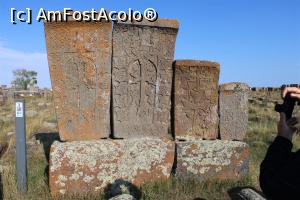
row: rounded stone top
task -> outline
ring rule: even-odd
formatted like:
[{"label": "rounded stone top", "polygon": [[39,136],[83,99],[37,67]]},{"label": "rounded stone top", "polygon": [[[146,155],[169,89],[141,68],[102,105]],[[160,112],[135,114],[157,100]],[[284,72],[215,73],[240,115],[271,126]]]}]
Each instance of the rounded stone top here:
[{"label": "rounded stone top", "polygon": [[165,28],[169,28],[178,29],[179,27],[179,21],[175,19],[168,19],[160,18],[152,22],[145,19],[144,18],[141,22],[135,21],[128,21],[124,22],[118,21],[117,24],[126,24],[130,25],[145,26],[158,27]]},{"label": "rounded stone top", "polygon": [[233,82],[229,83],[221,84],[219,87],[221,91],[225,91],[240,90],[250,90],[250,86],[248,84],[240,82]]},{"label": "rounded stone top", "polygon": [[176,66],[191,67],[213,67],[217,69],[218,70],[220,70],[220,64],[216,62],[203,60],[192,60],[184,59],[182,60],[175,60],[175,64]]}]

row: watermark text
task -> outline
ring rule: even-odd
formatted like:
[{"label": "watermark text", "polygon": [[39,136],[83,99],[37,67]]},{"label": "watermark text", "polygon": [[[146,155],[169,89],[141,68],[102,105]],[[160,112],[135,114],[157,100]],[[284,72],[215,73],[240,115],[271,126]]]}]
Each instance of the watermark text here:
[{"label": "watermark text", "polygon": [[75,11],[70,8],[65,8],[61,11],[48,11],[43,8],[40,8],[35,16],[33,16],[33,12],[31,8],[27,8],[23,10],[18,10],[15,8],[11,8],[10,14],[11,14],[11,24],[23,23],[32,24],[33,20],[35,20],[38,22],[44,21],[47,22],[58,22],[77,21],[79,22],[83,21],[87,22],[96,21],[104,21],[108,22],[111,21],[132,22],[137,21],[135,22],[140,22],[144,20],[148,20],[150,22],[155,22],[158,18],[158,14],[155,9],[151,8],[147,8],[142,12],[134,10],[130,8],[126,11],[108,11],[103,8],[99,10],[94,9],[94,8],[88,11]]}]

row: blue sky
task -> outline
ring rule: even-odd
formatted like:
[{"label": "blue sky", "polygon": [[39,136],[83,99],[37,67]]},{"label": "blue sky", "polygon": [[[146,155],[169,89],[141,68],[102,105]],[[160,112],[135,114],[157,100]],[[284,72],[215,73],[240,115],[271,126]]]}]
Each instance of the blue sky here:
[{"label": "blue sky", "polygon": [[285,83],[300,83],[300,0],[203,0],[167,1],[149,0],[141,1],[91,0],[39,1],[3,0],[0,4],[0,84],[10,84],[12,77],[12,70],[23,68],[35,70],[39,73],[38,82],[41,87],[50,87],[50,78],[48,69],[43,24],[35,21],[30,25],[20,23],[16,25],[10,24],[10,11],[11,7],[21,10],[32,8],[34,18],[41,7],[47,10],[63,10],[63,8],[71,8],[75,10],[87,10],[103,8],[116,11],[132,9],[142,11],[149,7],[155,8],[161,18],[176,18],[181,22],[176,44],[175,59],[194,59],[218,61],[221,65],[220,83],[236,81],[245,82],[253,86],[279,86]]}]

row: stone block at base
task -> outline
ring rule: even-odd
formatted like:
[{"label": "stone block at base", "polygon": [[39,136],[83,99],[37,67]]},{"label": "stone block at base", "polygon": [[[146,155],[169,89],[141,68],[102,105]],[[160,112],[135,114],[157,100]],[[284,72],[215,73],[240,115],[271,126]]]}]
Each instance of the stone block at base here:
[{"label": "stone block at base", "polygon": [[209,180],[214,179],[222,180],[227,179],[233,179],[240,178],[248,174],[249,150],[247,144],[242,142],[236,141],[206,140],[198,140],[196,141],[176,142],[177,152],[177,161],[176,176],[180,178],[187,179],[195,179],[201,181]]},{"label": "stone block at base", "polygon": [[66,142],[64,143],[56,142],[52,145],[50,155],[49,183],[52,195],[79,194],[102,191],[107,188],[108,185],[113,183],[117,180],[121,180],[129,182],[136,186],[149,182],[169,178],[174,160],[175,143],[171,141],[152,138],[140,138],[138,139],[116,140],[82,141]]}]

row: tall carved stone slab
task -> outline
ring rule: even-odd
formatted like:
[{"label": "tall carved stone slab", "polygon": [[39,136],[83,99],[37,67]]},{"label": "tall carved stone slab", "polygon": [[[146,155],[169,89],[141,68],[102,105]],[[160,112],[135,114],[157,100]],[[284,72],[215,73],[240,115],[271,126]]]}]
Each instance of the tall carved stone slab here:
[{"label": "tall carved stone slab", "polygon": [[175,107],[174,111],[175,117],[175,135],[176,139],[183,140],[206,139],[216,139],[218,132],[218,84],[220,67],[218,63],[206,61],[186,60],[176,60],[175,63]]},{"label": "tall carved stone slab", "polygon": [[247,84],[241,83],[226,83],[219,86],[220,91],[219,100],[220,124],[220,136],[222,140],[243,140],[246,134],[248,121],[248,97],[250,88]]},{"label": "tall carved stone slab", "polygon": [[172,64],[176,37],[178,29],[178,22],[175,20],[165,20],[161,19],[155,22],[121,23],[116,23],[114,27],[113,38],[113,68],[112,72],[113,96],[113,117],[114,137],[119,138],[128,138],[144,136],[152,137],[167,137],[170,124],[171,94],[172,80]]},{"label": "tall carved stone slab", "polygon": [[69,22],[45,23],[45,28],[47,49],[48,61],[51,77],[55,105],[58,122],[59,132],[61,139],[69,141],[76,140],[87,140],[105,138],[109,136],[110,132],[110,108],[111,64],[111,50],[112,24],[104,22],[96,22],[86,23],[82,22],[68,21]]}]

